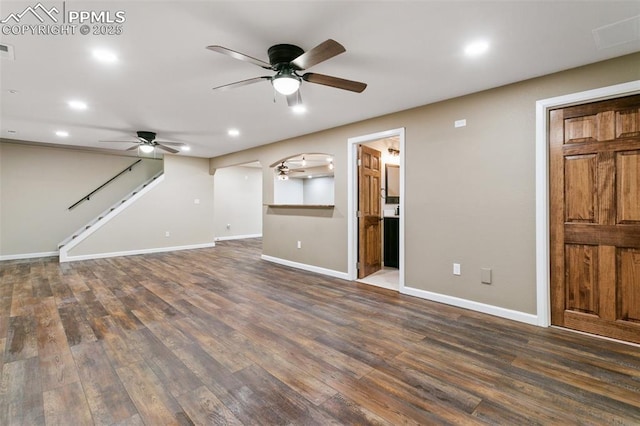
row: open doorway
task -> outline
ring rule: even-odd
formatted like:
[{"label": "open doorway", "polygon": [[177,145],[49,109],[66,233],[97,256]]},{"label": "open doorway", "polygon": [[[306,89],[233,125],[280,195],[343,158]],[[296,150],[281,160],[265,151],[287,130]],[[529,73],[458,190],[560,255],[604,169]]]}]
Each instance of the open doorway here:
[{"label": "open doorway", "polygon": [[404,129],[396,129],[348,139],[348,159],[349,163],[348,188],[348,206],[350,219],[348,223],[349,257],[348,271],[350,279],[368,284],[399,291],[404,284],[404,221],[403,217],[404,193],[404,172],[402,168],[404,155]]}]

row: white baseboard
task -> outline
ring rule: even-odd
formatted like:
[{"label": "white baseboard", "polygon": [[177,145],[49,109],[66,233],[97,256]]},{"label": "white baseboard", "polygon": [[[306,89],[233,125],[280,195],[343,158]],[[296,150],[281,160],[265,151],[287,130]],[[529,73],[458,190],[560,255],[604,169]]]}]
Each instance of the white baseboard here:
[{"label": "white baseboard", "polygon": [[525,313],[469,300],[441,294],[404,286],[400,290],[401,293],[429,300],[450,305],[475,311],[492,315],[533,325],[539,325],[537,315]]},{"label": "white baseboard", "polygon": [[0,261],[13,260],[28,259],[39,258],[59,256],[57,251],[52,252],[30,253],[23,254],[9,255],[0,255]]},{"label": "white baseboard", "polygon": [[61,256],[60,263],[64,262],[85,260],[105,258],[146,254],[195,249],[208,248],[215,247],[215,242],[206,243],[191,245],[167,247],[163,247],[147,249],[134,250],[118,252],[104,253],[98,253],[85,255],[67,256],[63,259]]},{"label": "white baseboard", "polygon": [[267,261],[303,270],[317,273],[329,276],[346,280],[349,280],[349,277],[347,273],[333,270],[312,265],[305,264],[266,255],[262,255],[261,258]]},{"label": "white baseboard", "polygon": [[248,234],[246,235],[227,236],[219,237],[215,237],[215,241],[235,240],[240,239],[241,239],[261,238],[263,234]]}]

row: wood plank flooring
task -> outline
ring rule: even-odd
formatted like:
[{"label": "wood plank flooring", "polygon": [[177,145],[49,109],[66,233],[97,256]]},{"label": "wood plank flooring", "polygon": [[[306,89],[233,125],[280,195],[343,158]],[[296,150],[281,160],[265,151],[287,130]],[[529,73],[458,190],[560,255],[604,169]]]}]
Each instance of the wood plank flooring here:
[{"label": "wood plank flooring", "polygon": [[558,329],[544,329],[435,303],[360,284],[294,270],[260,260],[261,240],[220,242],[216,248],[60,264],[54,259],[0,262],[0,425],[100,425],[226,424],[237,425],[422,424],[593,424],[640,425],[640,348],[597,339]]}]

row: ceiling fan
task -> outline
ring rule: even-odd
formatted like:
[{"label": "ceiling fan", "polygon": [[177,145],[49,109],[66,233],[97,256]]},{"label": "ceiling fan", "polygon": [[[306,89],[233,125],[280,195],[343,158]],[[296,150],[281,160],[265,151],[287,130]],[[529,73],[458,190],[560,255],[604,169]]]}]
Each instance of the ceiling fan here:
[{"label": "ceiling fan", "polygon": [[224,90],[264,81],[270,81],[276,91],[286,96],[288,105],[293,106],[301,104],[301,98],[298,90],[303,80],[307,82],[328,86],[344,90],[360,93],[368,86],[364,83],[322,74],[308,72],[301,75],[297,73],[325,61],[346,51],[342,45],[332,39],[328,40],[305,52],[302,48],[289,44],[277,44],[268,48],[269,63],[218,45],[207,46],[207,49],[259,66],[265,69],[275,71],[276,75],[255,77],[216,87],[212,90]]},{"label": "ceiling fan", "polygon": [[167,145],[178,146],[185,146],[186,144],[179,142],[173,142],[156,139],[156,132],[146,131],[137,131],[135,140],[104,140],[99,142],[121,142],[136,144],[126,150],[128,151],[138,149],[145,153],[152,153],[156,147],[171,153],[178,153],[179,151]]}]

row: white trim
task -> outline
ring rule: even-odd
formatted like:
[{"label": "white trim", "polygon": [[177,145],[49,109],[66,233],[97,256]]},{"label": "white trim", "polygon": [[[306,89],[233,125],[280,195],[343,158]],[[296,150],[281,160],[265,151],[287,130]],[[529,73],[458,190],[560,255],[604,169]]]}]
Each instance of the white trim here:
[{"label": "white trim", "polygon": [[27,259],[39,258],[59,256],[57,251],[52,252],[30,253],[25,254],[5,255],[0,255],[0,261],[14,260]]},{"label": "white trim", "polygon": [[349,280],[349,276],[345,273],[312,265],[300,263],[284,259],[274,257],[266,255],[261,255],[261,259],[274,263],[294,268],[317,273],[329,276],[346,280]]},{"label": "white trim", "polygon": [[441,303],[475,311],[525,323],[532,325],[538,325],[538,318],[536,315],[495,306],[469,300],[409,287],[404,286],[401,290],[401,293]]},{"label": "white trim", "polygon": [[235,240],[242,239],[261,238],[263,234],[249,234],[245,235],[227,236],[219,237],[215,237],[214,240],[216,241]]},{"label": "white trim", "polygon": [[548,113],[550,109],[611,98],[640,93],[640,80],[566,95],[536,101],[536,223],[536,283],[537,305],[537,325],[545,327],[550,326],[550,271],[549,242],[548,167]]},{"label": "white trim", "polygon": [[163,181],[165,176],[162,174],[124,202],[119,204],[114,210],[108,213],[100,220],[95,223],[83,232],[60,248],[60,262],[64,262],[71,258],[75,259],[79,256],[70,256],[68,252],[123,211],[152,189]]},{"label": "white trim", "polygon": [[[209,243],[204,243],[191,245],[167,247],[162,247],[147,249],[132,250],[119,252],[99,253],[84,255],[70,256],[66,256],[64,262],[85,260],[106,258],[115,257],[148,254],[176,251],[209,248],[215,247],[215,242],[211,242]],[[59,262],[63,262],[62,258]]]},{"label": "white trim", "polygon": [[347,222],[348,228],[347,232],[348,238],[348,266],[347,279],[352,280],[356,280],[357,276],[357,268],[356,268],[358,248],[357,229],[358,231],[357,216],[357,144],[364,143],[395,136],[399,136],[400,156],[400,202],[399,207],[400,211],[399,228],[399,288],[401,291],[404,287],[405,273],[405,222],[404,218],[405,188],[405,128],[398,128],[366,135],[348,138],[347,145],[347,171],[348,199],[347,214],[349,218]]}]

